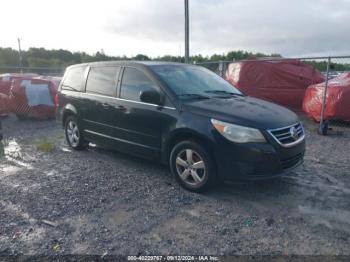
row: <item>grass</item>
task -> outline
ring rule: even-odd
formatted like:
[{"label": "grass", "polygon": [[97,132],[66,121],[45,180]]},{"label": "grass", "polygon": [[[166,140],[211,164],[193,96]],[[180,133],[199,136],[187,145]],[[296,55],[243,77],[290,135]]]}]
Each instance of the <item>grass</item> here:
[{"label": "grass", "polygon": [[44,152],[51,152],[55,149],[55,145],[51,142],[46,139],[42,139],[44,140],[38,142],[36,146],[37,148],[37,150]]},{"label": "grass", "polygon": [[57,133],[55,137],[58,139],[63,139],[64,137],[64,133],[61,131]]},{"label": "grass", "polygon": [[5,155],[4,146],[2,142],[0,142],[0,158],[4,157]]}]

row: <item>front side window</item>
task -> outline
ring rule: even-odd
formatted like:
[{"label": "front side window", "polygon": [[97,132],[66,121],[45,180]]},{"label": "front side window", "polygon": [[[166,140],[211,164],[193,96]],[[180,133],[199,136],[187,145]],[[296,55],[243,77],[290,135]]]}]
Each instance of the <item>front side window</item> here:
[{"label": "front side window", "polygon": [[92,67],[90,70],[87,81],[86,88],[86,92],[104,95],[109,96],[115,96],[116,94],[117,81],[117,77],[119,73],[120,67],[113,67],[109,66],[109,67],[105,66],[107,67]]},{"label": "front side window", "polygon": [[77,67],[69,68],[65,74],[64,81],[62,84],[62,89],[68,90],[81,91],[82,89],[82,82],[84,77],[84,73],[86,68],[85,66],[79,66]]},{"label": "front side window", "polygon": [[137,69],[133,68],[125,68],[122,80],[120,95],[120,97],[124,99],[136,101],[140,101],[140,93],[143,91],[151,89],[159,90],[157,86],[141,71]]}]

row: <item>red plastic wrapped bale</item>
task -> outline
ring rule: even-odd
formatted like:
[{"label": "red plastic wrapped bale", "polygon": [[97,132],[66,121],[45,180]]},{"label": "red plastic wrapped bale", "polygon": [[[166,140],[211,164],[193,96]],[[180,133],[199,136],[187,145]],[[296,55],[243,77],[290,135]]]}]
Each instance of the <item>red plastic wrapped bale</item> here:
[{"label": "red plastic wrapped bale", "polygon": [[10,111],[11,111],[10,109],[9,96],[8,96],[4,94],[0,93],[0,117],[2,117],[7,116]]},{"label": "red plastic wrapped bale", "polygon": [[1,74],[0,77],[0,93],[7,95],[11,94],[10,93],[11,86],[14,79],[23,79],[35,77],[39,76],[36,74],[26,73],[27,74],[13,73],[8,73],[6,74]]},{"label": "red plastic wrapped bale", "polygon": [[[337,120],[350,121],[350,73],[344,73],[339,76],[328,81],[328,86],[326,100],[326,105],[324,114],[324,118],[330,120]],[[325,82],[315,85],[311,85],[306,91],[303,104],[303,109],[306,114],[313,119],[319,122],[322,108],[324,91],[325,91]]]},{"label": "red plastic wrapped bale", "polygon": [[9,94],[11,86],[11,82],[12,80],[10,76],[10,74],[3,74],[1,75],[0,76],[0,94],[10,95]]},{"label": "red plastic wrapped bale", "polygon": [[40,75],[32,78],[37,79],[42,79],[50,81],[54,83],[57,87],[57,89],[62,79],[62,77],[54,76],[46,76]]},{"label": "red plastic wrapped bale", "polygon": [[56,106],[55,101],[55,97],[57,93],[58,86],[56,82],[48,80],[36,78],[29,78],[25,79],[15,79],[12,83],[10,98],[11,107],[10,107],[12,112],[16,114],[20,118],[34,118],[40,120],[52,119],[55,118],[55,112]]},{"label": "red plastic wrapped bale", "polygon": [[324,81],[324,77],[321,72],[320,72],[311,66],[304,63],[299,60],[293,59],[281,59],[273,61],[270,60],[244,61],[237,63],[230,63],[226,72],[225,77],[227,81],[247,95],[276,103],[287,107],[296,111],[301,111],[305,90],[312,84],[320,83]]},{"label": "red plastic wrapped bale", "polygon": [[10,105],[11,107],[12,103],[10,103],[10,96],[9,98],[11,86],[14,79],[22,79],[30,77],[36,77],[39,75],[35,74],[31,74],[7,73],[5,74],[1,74],[0,77],[0,115],[2,116],[6,116],[11,110]]}]

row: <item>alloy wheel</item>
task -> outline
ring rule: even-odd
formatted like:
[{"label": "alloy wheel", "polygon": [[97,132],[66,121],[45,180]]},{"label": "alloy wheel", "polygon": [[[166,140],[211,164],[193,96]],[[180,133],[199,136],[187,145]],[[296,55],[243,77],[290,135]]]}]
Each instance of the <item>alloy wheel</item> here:
[{"label": "alloy wheel", "polygon": [[176,169],[181,180],[187,184],[193,186],[197,186],[203,182],[206,178],[207,174],[206,166],[201,156],[195,150],[191,149],[186,149],[181,151],[180,151],[176,158]]},{"label": "alloy wheel", "polygon": [[77,147],[79,145],[80,133],[77,124],[73,121],[72,120],[67,123],[67,127],[66,129],[67,135],[69,142],[70,143],[72,147]]}]

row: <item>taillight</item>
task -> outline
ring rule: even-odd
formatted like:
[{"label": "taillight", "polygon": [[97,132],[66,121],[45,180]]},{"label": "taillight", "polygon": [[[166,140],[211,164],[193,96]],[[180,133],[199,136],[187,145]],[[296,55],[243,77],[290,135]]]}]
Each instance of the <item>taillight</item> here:
[{"label": "taillight", "polygon": [[57,93],[54,98],[54,102],[56,109],[59,105],[59,98]]}]

